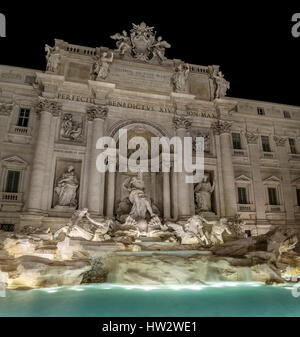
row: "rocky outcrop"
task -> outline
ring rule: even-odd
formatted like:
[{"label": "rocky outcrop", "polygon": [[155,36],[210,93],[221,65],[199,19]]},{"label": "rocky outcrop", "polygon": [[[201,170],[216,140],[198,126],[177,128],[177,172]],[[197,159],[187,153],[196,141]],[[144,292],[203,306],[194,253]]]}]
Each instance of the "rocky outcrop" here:
[{"label": "rocky outcrop", "polygon": [[13,288],[26,287],[30,288],[41,287],[49,287],[67,285],[75,285],[80,284],[84,273],[91,269],[91,264],[89,260],[69,261],[51,261],[51,260],[34,256],[23,256],[16,259],[4,259],[0,260],[0,268],[2,276],[5,280],[8,288]]},{"label": "rocky outcrop", "polygon": [[194,254],[190,256],[172,254],[156,254],[142,255],[133,253],[130,255],[117,255],[110,259],[110,270],[107,277],[108,282],[114,282],[128,284],[151,285],[172,285],[177,284],[188,285],[199,284],[222,281],[257,281],[271,283],[275,282],[280,283],[284,281],[267,263],[255,263],[254,259],[240,258],[218,257],[211,255]]},{"label": "rocky outcrop", "polygon": [[277,265],[282,254],[293,250],[299,241],[295,232],[287,228],[274,228],[274,229],[263,235],[236,240],[227,242],[221,245],[214,246],[211,250],[215,255],[222,256],[244,256],[248,254],[252,256],[256,256],[266,260],[270,263]]},{"label": "rocky outcrop", "polygon": [[261,236],[229,241],[222,244],[218,244],[204,251],[201,245],[182,244],[170,240],[172,236],[162,238],[162,233],[168,235],[167,231],[155,230],[149,233],[153,236],[132,238],[129,242],[99,241],[87,240],[81,237],[71,237],[66,235],[61,239],[49,239],[49,231],[35,231],[31,234],[0,233],[0,281],[6,283],[8,288],[16,288],[25,287],[30,288],[105,282],[113,282],[129,284],[154,285],[192,284],[225,281],[259,281],[269,283],[284,283],[283,276],[297,281],[300,270],[300,256],[292,252],[297,243],[297,237],[291,232],[285,229],[275,229]]}]

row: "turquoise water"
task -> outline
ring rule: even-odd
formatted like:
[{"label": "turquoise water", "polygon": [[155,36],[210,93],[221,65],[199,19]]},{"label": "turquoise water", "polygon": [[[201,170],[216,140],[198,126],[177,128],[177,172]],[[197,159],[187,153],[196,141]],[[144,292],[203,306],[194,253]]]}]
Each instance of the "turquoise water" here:
[{"label": "turquoise water", "polygon": [[6,297],[0,297],[0,316],[101,316],[105,317],[118,316],[130,316],[134,317],[149,316],[190,316],[194,317],[203,316],[250,316],[254,317],[261,316],[300,316],[300,297],[296,298],[292,296],[291,289],[292,285],[276,286],[267,286],[261,283],[247,282],[239,283],[234,282],[230,283],[217,283],[206,286],[199,285],[186,287],[182,286],[157,287],[153,286],[138,286],[111,284],[96,284],[80,286],[49,288],[29,290],[11,290],[6,292]]}]

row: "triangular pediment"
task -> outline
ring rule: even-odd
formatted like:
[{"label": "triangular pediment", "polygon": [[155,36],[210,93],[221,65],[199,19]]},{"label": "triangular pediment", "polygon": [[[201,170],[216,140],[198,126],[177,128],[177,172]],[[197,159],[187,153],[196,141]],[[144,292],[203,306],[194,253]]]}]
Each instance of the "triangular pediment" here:
[{"label": "triangular pediment", "polygon": [[271,182],[277,183],[281,182],[281,179],[275,176],[271,176],[263,180],[264,183]]},{"label": "triangular pediment", "polygon": [[13,156],[9,157],[2,159],[2,163],[6,166],[18,166],[25,167],[29,164],[27,162],[18,156]]},{"label": "triangular pediment", "polygon": [[235,180],[236,182],[240,182],[249,183],[251,182],[251,178],[245,175],[241,175],[235,178]]}]

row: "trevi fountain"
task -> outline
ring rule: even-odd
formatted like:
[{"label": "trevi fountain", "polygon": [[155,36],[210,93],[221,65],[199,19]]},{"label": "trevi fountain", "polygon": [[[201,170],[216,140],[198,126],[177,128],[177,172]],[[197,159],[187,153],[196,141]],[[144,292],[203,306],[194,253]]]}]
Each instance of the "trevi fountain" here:
[{"label": "trevi fountain", "polygon": [[[95,48],[73,45],[58,39],[53,47],[46,45],[46,71],[0,66],[0,156],[0,316],[300,316],[300,258],[299,231],[300,211],[299,121],[300,107],[225,97],[230,85],[217,65],[203,66],[188,64],[178,59],[170,60],[164,54],[171,45],[143,22],[110,37],[116,42],[116,49],[101,47]],[[204,168],[202,179],[195,183],[186,183],[185,172],[174,171],[175,152],[170,153],[170,172],[118,171],[99,173],[95,165],[99,154],[98,139],[106,136],[113,140],[117,152],[131,142],[128,156],[133,154],[133,137],[144,138],[149,143],[152,138],[192,138],[190,155],[195,158],[198,137],[203,138]],[[128,130],[128,141],[117,141],[119,130]],[[157,157],[161,164],[162,152]]]},{"label": "trevi fountain", "polygon": [[[240,315],[239,309],[228,307],[228,312],[224,313],[226,294],[233,296],[233,304],[237,296],[246,301],[249,295],[254,296],[257,290],[260,297],[264,295],[263,289],[273,287],[276,296],[284,298],[282,291],[287,293],[291,286],[288,282],[296,282],[300,272],[300,257],[294,250],[299,240],[294,231],[277,228],[271,230],[265,234],[254,237],[246,237],[242,229],[243,221],[238,217],[207,221],[201,213],[190,217],[184,222],[175,223],[163,220],[155,211],[155,207],[146,196],[142,172],[124,182],[123,188],[128,191],[128,199],[121,203],[118,216],[119,220],[105,219],[99,222],[92,218],[87,208],[75,210],[68,223],[55,231],[26,226],[18,233],[1,232],[1,257],[0,262],[1,278],[7,289],[7,296],[0,299],[1,315],[59,315],[63,316],[74,315],[164,315]],[[148,296],[149,292],[156,298],[164,299],[169,298],[171,292],[176,292],[180,296],[173,299],[182,308],[174,310],[167,305],[155,309]],[[195,193],[201,194],[196,197],[206,210],[209,206],[213,187],[206,186],[203,191],[198,187]],[[68,174],[62,179],[67,179],[70,187],[58,192],[62,200],[73,199],[72,184],[77,182],[69,178],[73,168],[68,168]],[[37,313],[34,303],[40,295],[42,302],[51,304]],[[65,297],[77,306],[68,305],[58,309],[53,301],[60,301]],[[222,301],[223,309],[217,310],[209,301],[209,296]],[[295,302],[288,314],[297,315],[299,304]],[[250,303],[250,310],[243,313],[259,315],[256,305],[252,308]],[[27,308],[15,307],[20,300],[24,300]],[[271,309],[265,308],[261,315],[275,314]],[[130,289],[133,298],[123,297]],[[84,312],[80,305],[80,300],[87,306]],[[131,308],[128,312],[130,303],[136,303],[137,308]],[[236,287],[240,291],[231,293]],[[203,177],[205,187],[207,178]],[[91,295],[96,302],[92,303]],[[290,299],[297,300],[290,295]],[[84,297],[86,291],[88,298]],[[121,301],[131,302],[126,304]]]}]

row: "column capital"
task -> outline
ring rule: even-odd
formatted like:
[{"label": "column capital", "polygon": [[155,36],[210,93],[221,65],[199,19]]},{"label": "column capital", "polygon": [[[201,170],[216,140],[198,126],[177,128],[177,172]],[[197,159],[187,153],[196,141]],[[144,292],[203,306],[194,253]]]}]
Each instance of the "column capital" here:
[{"label": "column capital", "polygon": [[258,141],[259,134],[252,132],[247,131],[245,134],[247,141],[248,144],[257,144],[257,139]]},{"label": "column capital", "polygon": [[276,146],[285,146],[286,140],[287,142],[287,137],[280,136],[274,135],[273,138],[276,144]]},{"label": "column capital", "polygon": [[217,122],[215,122],[211,125],[212,129],[215,134],[220,135],[224,133],[230,133],[232,124],[231,122],[221,120],[217,120]]},{"label": "column capital", "polygon": [[178,129],[190,129],[192,123],[190,118],[189,118],[185,116],[178,115],[173,118],[173,123],[175,124],[175,128]]},{"label": "column capital", "polygon": [[95,106],[90,106],[87,110],[87,117],[88,121],[92,121],[95,119],[100,119],[105,120],[107,116],[108,112],[108,107],[105,105],[93,105]]},{"label": "column capital", "polygon": [[50,113],[54,116],[58,116],[61,108],[61,104],[53,100],[50,100],[44,97],[40,96],[39,95],[39,100],[36,106],[36,112],[39,113],[43,111],[46,111]]}]

